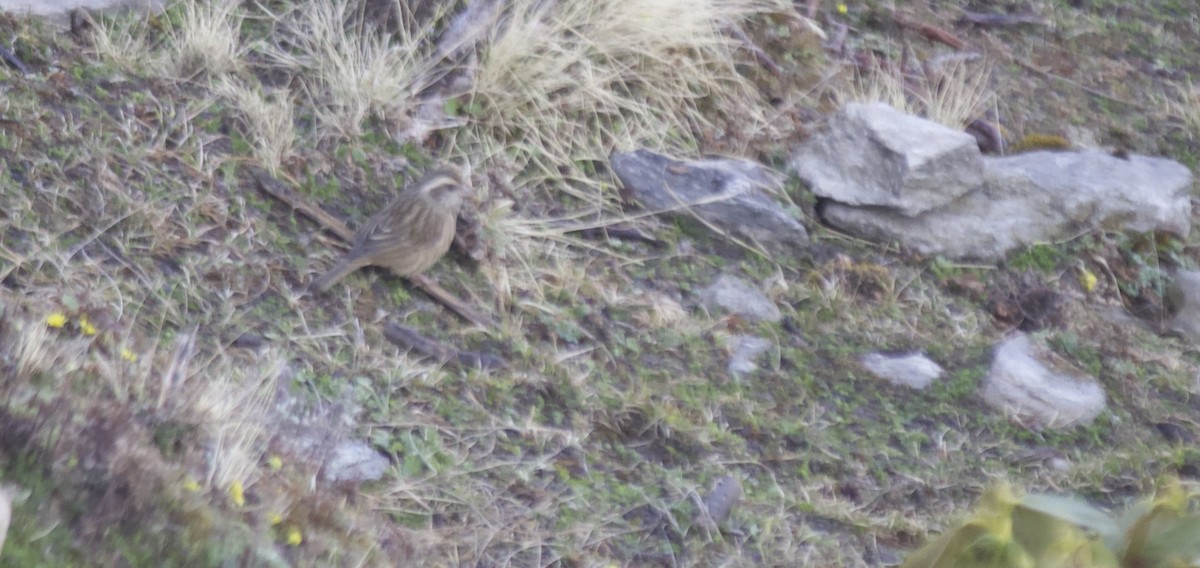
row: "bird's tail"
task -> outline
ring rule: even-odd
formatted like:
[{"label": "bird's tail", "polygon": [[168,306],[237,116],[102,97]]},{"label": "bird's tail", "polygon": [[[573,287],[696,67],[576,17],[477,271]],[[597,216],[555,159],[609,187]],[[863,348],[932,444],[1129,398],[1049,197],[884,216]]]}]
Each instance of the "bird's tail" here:
[{"label": "bird's tail", "polygon": [[308,289],[310,293],[322,293],[326,291],[350,273],[362,267],[363,264],[352,259],[345,259],[340,262],[321,276],[311,282]]}]

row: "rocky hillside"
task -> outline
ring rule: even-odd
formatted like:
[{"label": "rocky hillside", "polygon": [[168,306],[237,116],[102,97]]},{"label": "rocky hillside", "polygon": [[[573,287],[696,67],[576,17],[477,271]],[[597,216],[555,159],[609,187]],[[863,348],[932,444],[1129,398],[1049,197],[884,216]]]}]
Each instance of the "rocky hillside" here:
[{"label": "rocky hillside", "polygon": [[[415,1],[181,2],[160,13],[73,13],[66,29],[37,18],[0,14],[0,516],[12,508],[0,566],[891,566],[956,520],[991,485],[1075,495],[1104,506],[1123,506],[1171,474],[1190,484],[1200,475],[1196,284],[1191,178],[1199,162],[1198,21],[1176,2],[833,3],[774,0]],[[318,294],[307,285],[343,257],[356,229],[424,172],[450,163],[470,182],[450,252],[417,279],[367,267]],[[894,109],[843,131],[838,118],[882,101]]]}]

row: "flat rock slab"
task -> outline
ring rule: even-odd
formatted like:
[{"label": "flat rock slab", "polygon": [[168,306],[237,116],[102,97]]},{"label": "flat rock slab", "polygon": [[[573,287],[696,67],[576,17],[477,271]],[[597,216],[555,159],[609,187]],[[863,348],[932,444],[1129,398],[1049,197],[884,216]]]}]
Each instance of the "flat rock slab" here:
[{"label": "flat rock slab", "polygon": [[610,159],[612,168],[622,183],[647,209],[678,212],[685,215],[694,214],[707,223],[729,233],[763,245],[776,251],[805,246],[809,243],[808,233],[802,224],[767,192],[782,190],[782,180],[774,171],[754,162],[733,159],[679,160],[643,149],[626,153],[613,153]]},{"label": "flat rock slab", "polygon": [[1101,227],[1144,232],[1160,229],[1186,237],[1190,230],[1192,172],[1173,160],[1133,155],[1124,159],[1100,152],[1036,152],[1000,158],[985,157],[985,181],[980,188],[947,205],[916,216],[883,207],[859,207],[833,202],[824,204],[823,219],[835,227],[878,242],[898,242],[926,255],[987,260],[999,259],[1009,251],[1035,244],[1064,239]]}]

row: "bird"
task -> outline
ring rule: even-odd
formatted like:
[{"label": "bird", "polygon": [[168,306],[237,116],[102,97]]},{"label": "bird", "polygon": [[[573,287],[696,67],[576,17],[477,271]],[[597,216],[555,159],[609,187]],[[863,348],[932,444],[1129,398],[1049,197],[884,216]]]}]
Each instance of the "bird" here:
[{"label": "bird", "polygon": [[392,201],[368,219],[355,235],[351,249],[343,259],[310,284],[309,291],[325,292],[350,273],[367,266],[381,266],[401,277],[410,277],[421,273],[433,265],[448,251],[456,232],[457,216],[464,198],[471,191],[462,173],[454,167],[441,167],[429,171],[417,181],[409,185]]}]

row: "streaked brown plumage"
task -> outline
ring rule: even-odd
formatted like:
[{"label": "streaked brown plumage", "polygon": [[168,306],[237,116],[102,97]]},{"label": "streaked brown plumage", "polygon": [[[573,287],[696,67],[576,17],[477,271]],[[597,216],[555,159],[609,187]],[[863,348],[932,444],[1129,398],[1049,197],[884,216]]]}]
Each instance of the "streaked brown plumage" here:
[{"label": "streaked brown plumage", "polygon": [[461,174],[454,168],[439,168],[431,171],[401,192],[392,202],[371,217],[356,234],[352,248],[344,259],[310,284],[310,290],[323,293],[351,272],[367,266],[381,266],[402,277],[416,275],[426,270],[446,253],[455,235],[457,216],[463,200],[469,189]]}]

